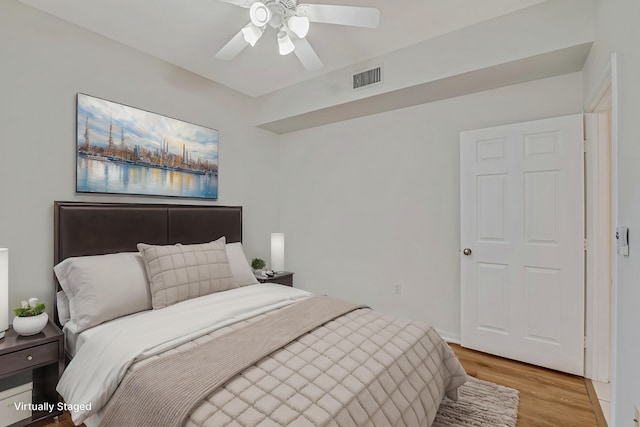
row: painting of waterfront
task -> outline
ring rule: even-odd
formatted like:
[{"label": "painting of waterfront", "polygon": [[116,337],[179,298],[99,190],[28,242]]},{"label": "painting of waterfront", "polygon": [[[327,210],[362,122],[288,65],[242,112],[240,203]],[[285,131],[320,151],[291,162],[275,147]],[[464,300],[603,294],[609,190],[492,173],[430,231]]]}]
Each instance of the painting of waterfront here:
[{"label": "painting of waterfront", "polygon": [[109,101],[79,93],[77,97],[77,120],[76,143],[77,151],[76,192],[164,196],[217,199],[218,195],[218,131]]}]

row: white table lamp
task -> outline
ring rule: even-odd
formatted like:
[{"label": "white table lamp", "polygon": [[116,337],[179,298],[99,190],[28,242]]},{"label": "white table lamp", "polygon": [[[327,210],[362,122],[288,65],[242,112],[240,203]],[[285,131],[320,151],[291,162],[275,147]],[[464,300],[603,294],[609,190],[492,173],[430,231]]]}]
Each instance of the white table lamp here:
[{"label": "white table lamp", "polygon": [[9,310],[8,303],[8,249],[4,248],[0,248],[0,338],[3,338],[8,327]]},{"label": "white table lamp", "polygon": [[271,233],[271,269],[275,272],[279,272],[284,271],[284,233]]}]

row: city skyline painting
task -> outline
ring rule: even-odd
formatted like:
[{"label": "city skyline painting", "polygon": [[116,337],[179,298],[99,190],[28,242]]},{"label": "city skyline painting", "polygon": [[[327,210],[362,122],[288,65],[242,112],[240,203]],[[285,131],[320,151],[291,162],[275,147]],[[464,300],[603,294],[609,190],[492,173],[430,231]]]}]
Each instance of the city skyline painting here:
[{"label": "city skyline painting", "polygon": [[218,131],[212,129],[88,95],[77,93],[76,161],[76,192],[82,192],[218,199]]}]

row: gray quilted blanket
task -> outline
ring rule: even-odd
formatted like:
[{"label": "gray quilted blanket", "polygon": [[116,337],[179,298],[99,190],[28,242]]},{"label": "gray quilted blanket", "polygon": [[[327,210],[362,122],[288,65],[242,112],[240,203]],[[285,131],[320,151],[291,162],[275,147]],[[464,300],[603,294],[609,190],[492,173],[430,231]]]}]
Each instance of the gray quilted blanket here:
[{"label": "gray quilted blanket", "polygon": [[[358,309],[324,324],[243,370],[209,395],[188,416],[183,425],[189,427],[254,427],[282,426],[375,427],[396,426],[418,427],[431,426],[444,393],[456,399],[458,387],[465,382],[466,374],[448,346],[431,327],[424,324],[382,315],[369,309]],[[261,322],[268,314],[227,327],[154,357],[135,364],[129,370],[128,376],[147,364],[170,355],[185,352],[253,322]]]}]

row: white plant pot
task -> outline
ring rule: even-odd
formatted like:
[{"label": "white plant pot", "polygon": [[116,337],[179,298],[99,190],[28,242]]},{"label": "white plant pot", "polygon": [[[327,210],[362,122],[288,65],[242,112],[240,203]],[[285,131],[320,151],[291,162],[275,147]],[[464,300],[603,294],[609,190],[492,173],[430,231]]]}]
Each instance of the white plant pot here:
[{"label": "white plant pot", "polygon": [[39,314],[41,315],[26,317],[18,317],[16,316],[13,320],[13,328],[19,335],[24,336],[28,336],[37,334],[44,329],[48,322],[48,316],[46,312]]}]

